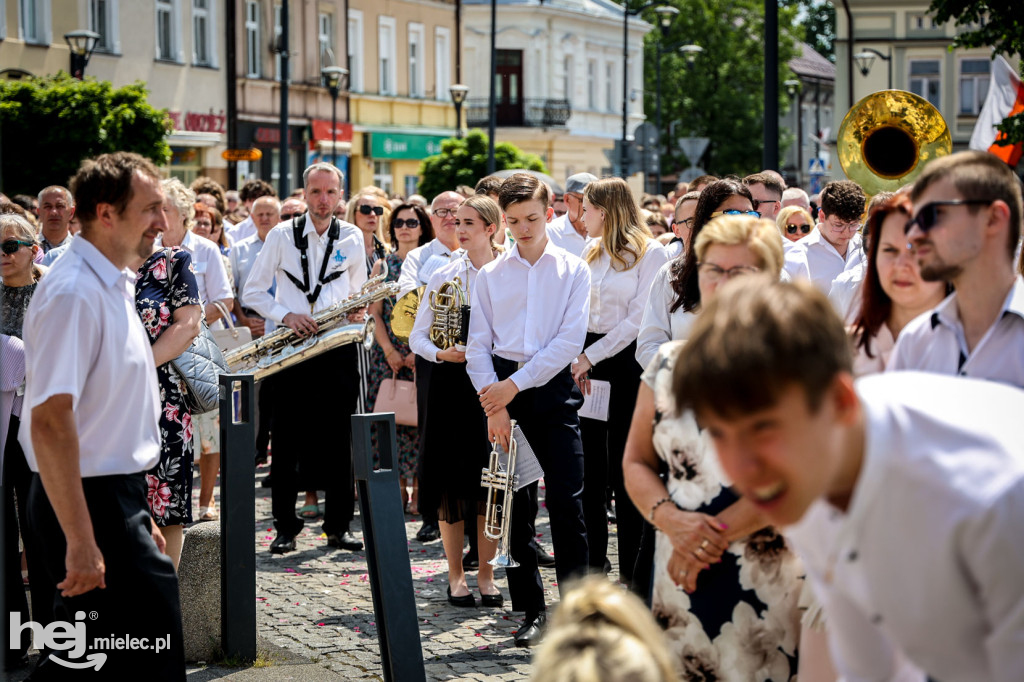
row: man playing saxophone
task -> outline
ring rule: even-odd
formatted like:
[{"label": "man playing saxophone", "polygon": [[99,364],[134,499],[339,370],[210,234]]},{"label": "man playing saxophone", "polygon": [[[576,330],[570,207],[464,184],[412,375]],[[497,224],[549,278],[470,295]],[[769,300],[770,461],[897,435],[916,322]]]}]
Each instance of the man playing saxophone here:
[{"label": "man playing saxophone", "polygon": [[[299,484],[295,465],[301,461],[305,477],[324,482],[325,496],[323,529],[329,546],[352,550],[363,548],[349,530],[354,504],[351,462],[350,417],[356,406],[359,380],[355,347],[348,344],[314,356],[276,375],[273,390],[273,421],[272,510],[277,534],[268,551],[277,554],[293,551],[303,521],[294,513]],[[343,197],[343,175],[336,167],[326,163],[315,163],[302,173],[308,212],[281,224],[270,231],[242,291],[248,305],[263,317],[309,338],[318,331],[314,315],[358,292],[367,279],[362,233],[352,224],[335,219],[334,212]],[[350,314],[352,323],[363,320],[363,309]],[[267,292],[276,281],[275,295]]]}]

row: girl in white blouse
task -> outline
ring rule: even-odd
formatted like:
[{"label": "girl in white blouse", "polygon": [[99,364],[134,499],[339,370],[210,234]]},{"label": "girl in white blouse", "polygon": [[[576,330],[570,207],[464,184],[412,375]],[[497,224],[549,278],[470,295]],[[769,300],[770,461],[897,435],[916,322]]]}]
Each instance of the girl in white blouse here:
[{"label": "girl in white blouse", "polygon": [[622,457],[642,371],[634,359],[638,332],[654,278],[660,267],[668,261],[667,251],[652,236],[644,224],[637,204],[627,183],[617,177],[591,182],[584,191],[583,218],[591,241],[582,255],[591,268],[590,312],[586,342],[573,367],[573,377],[586,396],[591,390],[590,380],[601,380],[610,383],[608,420],[581,418],[581,427],[584,455],[584,516],[587,530],[590,567],[596,571],[605,571],[607,558],[608,524],[605,508],[606,492],[609,488],[616,501],[616,513],[620,580],[631,585],[644,521],[625,493],[622,476]]}]

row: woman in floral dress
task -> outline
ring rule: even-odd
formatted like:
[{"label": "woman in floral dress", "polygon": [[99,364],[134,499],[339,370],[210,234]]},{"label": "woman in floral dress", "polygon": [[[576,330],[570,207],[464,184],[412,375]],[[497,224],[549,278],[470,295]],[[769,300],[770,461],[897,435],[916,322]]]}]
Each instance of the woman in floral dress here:
[{"label": "woman in floral dress", "polygon": [[198,334],[202,312],[198,287],[190,255],[183,250],[158,248],[138,269],[136,285],[136,308],[151,341],[157,372],[162,410],[160,419],[161,441],[160,462],[147,473],[148,501],[156,525],[160,527],[167,542],[165,551],[177,567],[181,549],[183,526],[192,522],[193,427],[191,414],[185,404],[183,395],[184,387],[169,363],[184,351]]}]

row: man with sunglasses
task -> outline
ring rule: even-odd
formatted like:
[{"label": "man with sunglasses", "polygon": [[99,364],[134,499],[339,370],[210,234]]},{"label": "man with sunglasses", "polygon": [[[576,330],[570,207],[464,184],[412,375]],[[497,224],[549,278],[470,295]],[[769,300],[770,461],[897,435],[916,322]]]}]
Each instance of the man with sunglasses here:
[{"label": "man with sunglasses", "polygon": [[1024,387],[1024,279],[1014,271],[1014,256],[1022,226],[1022,196],[1020,180],[999,158],[984,152],[966,151],[933,161],[915,183],[911,195],[913,215],[907,226],[907,240],[913,245],[923,280],[951,282],[956,290],[935,309],[911,322],[899,336],[887,370],[918,370],[992,380]]},{"label": "man with sunglasses", "polygon": [[830,182],[821,192],[821,207],[816,228],[786,251],[784,270],[793,280],[809,280],[826,294],[830,291],[833,280],[846,270],[856,268],[864,259],[864,249],[859,231],[866,204],[866,195],[857,183],[847,180]]},{"label": "man with sunglasses", "polygon": [[762,217],[774,221],[781,208],[781,203],[784,190],[784,186],[777,178],[775,173],[765,171],[760,173],[753,174],[744,178],[743,182],[752,195],[754,210],[758,211]]}]

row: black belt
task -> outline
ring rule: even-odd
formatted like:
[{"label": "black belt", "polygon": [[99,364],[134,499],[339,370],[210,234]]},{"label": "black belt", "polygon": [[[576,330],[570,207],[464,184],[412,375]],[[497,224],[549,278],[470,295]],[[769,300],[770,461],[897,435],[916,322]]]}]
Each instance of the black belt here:
[{"label": "black belt", "polygon": [[254,318],[265,319],[259,312],[253,309],[243,306],[242,305],[241,309],[244,315],[248,318]]}]

